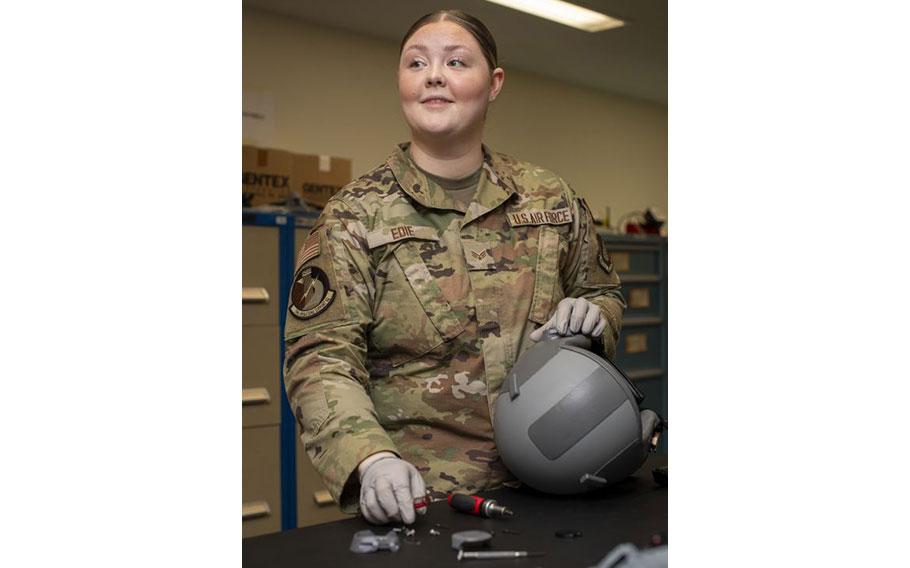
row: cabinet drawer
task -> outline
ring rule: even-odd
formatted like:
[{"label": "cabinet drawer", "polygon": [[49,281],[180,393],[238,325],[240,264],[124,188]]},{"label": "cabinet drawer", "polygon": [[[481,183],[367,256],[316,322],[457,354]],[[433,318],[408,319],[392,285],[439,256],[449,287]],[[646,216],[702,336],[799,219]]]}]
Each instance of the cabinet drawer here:
[{"label": "cabinet drawer", "polygon": [[242,327],[242,376],[243,398],[243,427],[278,424],[280,420],[281,388],[279,341],[279,328],[275,326],[246,326]]},{"label": "cabinet drawer", "polygon": [[244,226],[242,237],[242,276],[244,292],[243,297],[243,324],[279,325],[279,293],[279,232],[277,227]]},{"label": "cabinet drawer", "polygon": [[644,274],[657,275],[661,274],[660,259],[660,248],[655,246],[640,246],[614,242],[604,239],[603,244],[611,259],[615,270],[622,278],[622,274]]},{"label": "cabinet drawer", "polygon": [[659,317],[662,313],[662,299],[660,291],[660,283],[656,277],[641,277],[629,276],[622,280],[622,292],[628,306],[624,312],[624,317]]},{"label": "cabinet drawer", "polygon": [[662,343],[663,331],[658,319],[652,319],[657,322],[640,325],[634,322],[634,320],[624,321],[616,352],[615,361],[623,371],[630,372],[639,369],[653,369],[662,367]]},{"label": "cabinet drawer", "polygon": [[298,527],[302,527],[350,518],[353,516],[343,513],[335,502],[327,503],[323,500],[329,497],[328,492],[306,453],[300,439],[298,426],[298,436],[295,444],[296,449],[297,495],[298,501],[297,508]]},{"label": "cabinet drawer", "polygon": [[279,435],[278,425],[261,427],[243,428],[242,494],[244,513],[242,536],[247,537],[280,531],[281,527]]}]

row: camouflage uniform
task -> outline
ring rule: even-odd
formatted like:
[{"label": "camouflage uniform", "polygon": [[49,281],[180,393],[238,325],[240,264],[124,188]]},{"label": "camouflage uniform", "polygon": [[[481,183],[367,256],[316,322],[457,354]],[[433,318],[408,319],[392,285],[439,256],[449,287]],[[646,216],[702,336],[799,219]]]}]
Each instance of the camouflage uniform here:
[{"label": "camouflage uniform", "polygon": [[599,306],[609,323],[602,338],[608,355],[614,353],[624,307],[619,280],[595,232],[588,207],[561,178],[546,170],[484,148],[483,172],[473,202],[465,209],[419,171],[406,156],[404,143],[381,165],[342,189],[329,201],[298,257],[287,322],[285,383],[291,405],[302,428],[305,449],[332,494],[346,512],[357,511],[359,491],[355,466],[369,455],[386,449],[417,466],[435,499],[454,489],[471,492],[492,488],[514,479],[502,464],[494,443],[491,412],[501,384],[519,354],[533,343],[527,335],[547,321],[563,297],[584,297]]}]

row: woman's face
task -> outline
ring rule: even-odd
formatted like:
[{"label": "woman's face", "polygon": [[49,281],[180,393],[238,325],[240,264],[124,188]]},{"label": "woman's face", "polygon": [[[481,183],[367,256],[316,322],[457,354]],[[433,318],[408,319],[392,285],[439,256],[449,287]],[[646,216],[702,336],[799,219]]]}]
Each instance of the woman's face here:
[{"label": "woman's face", "polygon": [[418,135],[457,139],[462,134],[470,135],[482,129],[486,107],[501,89],[504,72],[498,68],[492,73],[477,41],[467,30],[451,22],[444,21],[424,25],[409,38],[402,51],[398,72],[398,82],[401,105],[407,122],[412,130]]}]

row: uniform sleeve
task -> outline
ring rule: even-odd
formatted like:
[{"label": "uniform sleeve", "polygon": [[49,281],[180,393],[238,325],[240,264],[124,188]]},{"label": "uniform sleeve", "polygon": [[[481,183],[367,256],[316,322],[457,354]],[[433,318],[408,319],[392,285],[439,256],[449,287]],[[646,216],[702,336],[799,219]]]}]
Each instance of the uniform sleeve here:
[{"label": "uniform sleeve", "polygon": [[576,197],[570,188],[567,193],[572,204],[573,222],[572,233],[565,265],[560,267],[566,297],[583,297],[598,306],[608,322],[602,337],[605,352],[609,358],[614,357],[621,329],[622,317],[626,304],[621,292],[620,280],[597,232],[589,209],[584,199]]},{"label": "uniform sleeve", "polygon": [[358,511],[359,489],[356,468],[360,461],[378,451],[399,452],[379,422],[369,392],[369,374],[366,368],[367,334],[371,320],[371,309],[374,290],[363,225],[343,202],[330,201],[299,253],[289,299],[285,333],[285,386],[291,407],[301,428],[304,447],[315,468],[344,512],[354,513]]}]

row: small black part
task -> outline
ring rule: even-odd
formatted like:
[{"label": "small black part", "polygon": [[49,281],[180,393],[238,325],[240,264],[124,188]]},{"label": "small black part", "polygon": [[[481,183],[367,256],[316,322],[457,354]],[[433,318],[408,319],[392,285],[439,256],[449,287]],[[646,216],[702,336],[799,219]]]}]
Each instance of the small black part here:
[{"label": "small black part", "polygon": [[573,529],[563,529],[555,531],[555,536],[559,538],[570,539],[581,538],[583,535],[582,531]]},{"label": "small black part", "polygon": [[659,467],[652,470],[652,475],[655,482],[659,485],[663,487],[667,487],[667,466],[662,466],[664,467]]}]

